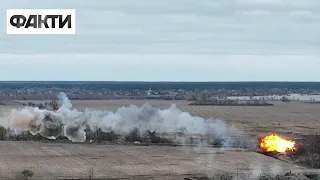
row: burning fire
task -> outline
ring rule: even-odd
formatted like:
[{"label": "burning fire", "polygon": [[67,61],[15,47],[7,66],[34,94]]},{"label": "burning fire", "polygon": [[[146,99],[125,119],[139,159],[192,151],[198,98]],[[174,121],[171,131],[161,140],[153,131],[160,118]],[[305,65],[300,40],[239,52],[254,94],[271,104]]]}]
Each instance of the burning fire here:
[{"label": "burning fire", "polygon": [[284,153],[288,151],[292,151],[295,150],[295,142],[293,141],[287,140],[275,134],[271,134],[264,137],[260,138],[259,143],[259,147],[266,152],[275,152]]}]

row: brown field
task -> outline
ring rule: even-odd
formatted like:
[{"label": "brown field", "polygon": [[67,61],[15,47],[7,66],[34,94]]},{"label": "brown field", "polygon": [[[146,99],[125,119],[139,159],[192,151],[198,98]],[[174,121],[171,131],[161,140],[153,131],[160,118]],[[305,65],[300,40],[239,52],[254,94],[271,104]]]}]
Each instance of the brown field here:
[{"label": "brown field", "polygon": [[238,175],[244,179],[248,179],[256,172],[262,171],[279,173],[286,172],[290,170],[299,172],[307,169],[300,167],[260,154],[243,150],[229,149],[202,148],[182,147],[156,146],[104,145],[84,144],[74,144],[30,142],[20,142],[0,141],[0,175],[1,179],[9,179],[25,169],[31,170],[34,174],[34,179],[83,178],[88,178],[91,173],[94,178],[118,178],[155,179],[170,179],[174,180],[183,179],[183,177],[190,177],[193,173],[206,174],[210,176],[227,173],[234,176]]},{"label": "brown field", "polygon": [[[229,150],[213,149],[208,149],[204,148],[198,149],[183,147],[143,146],[105,145],[81,144],[54,144],[35,142],[14,142],[2,141],[0,144],[0,177],[11,177],[16,173],[26,168],[30,169],[35,172],[35,176],[42,178],[45,177],[74,177],[79,176],[84,177],[88,177],[92,168],[95,177],[111,177],[118,178],[130,176],[135,176],[141,179],[144,177],[157,177],[160,179],[168,179],[168,177],[176,177],[172,179],[181,179],[188,174],[199,173],[213,174],[226,172],[235,174],[238,165],[238,172],[244,175],[254,173],[253,167],[260,167],[269,168],[276,166],[283,170],[303,169],[303,168],[253,152]],[[275,106],[265,107],[256,107],[250,106],[242,107],[220,106],[188,106],[188,102],[184,101],[138,100],[126,100],[90,101],[72,101],[73,106],[80,110],[88,108],[114,111],[120,107],[133,104],[137,105],[141,105],[147,102],[159,108],[167,108],[172,104],[176,104],[178,108],[193,115],[200,116],[206,118],[216,118],[224,120],[229,124],[236,127],[254,139],[259,136],[271,132],[275,132],[289,138],[298,138],[304,134],[315,134],[319,132],[320,126],[320,104],[309,104],[301,102],[292,102],[288,103],[274,102]],[[6,106],[0,106],[0,114],[5,115],[11,108],[17,107],[16,103],[12,102]]]}]

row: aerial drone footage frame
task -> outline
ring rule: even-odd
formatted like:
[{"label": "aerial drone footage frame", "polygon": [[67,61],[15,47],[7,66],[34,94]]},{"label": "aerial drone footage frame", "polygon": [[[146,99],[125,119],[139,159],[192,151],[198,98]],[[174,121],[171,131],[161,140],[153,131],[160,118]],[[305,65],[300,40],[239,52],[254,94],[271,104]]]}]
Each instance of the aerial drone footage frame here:
[{"label": "aerial drone footage frame", "polygon": [[167,179],[177,180],[216,179],[225,180],[320,179],[320,110],[320,87],[318,66],[320,40],[316,38],[320,28],[320,0],[275,0],[269,1],[255,0],[204,0],[200,2],[191,0],[121,0],[117,1],[103,0],[90,1],[82,0],[54,1],[28,0],[3,0],[0,10],[7,13],[0,22],[7,25],[0,33],[0,179],[137,179]]}]

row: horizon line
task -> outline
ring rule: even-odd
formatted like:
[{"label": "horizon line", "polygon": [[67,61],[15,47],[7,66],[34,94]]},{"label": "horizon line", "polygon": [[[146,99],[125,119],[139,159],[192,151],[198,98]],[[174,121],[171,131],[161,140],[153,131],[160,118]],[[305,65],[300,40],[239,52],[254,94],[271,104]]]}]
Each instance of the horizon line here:
[{"label": "horizon line", "polygon": [[102,81],[96,80],[98,81],[92,80],[93,81],[77,80],[4,80],[6,81],[0,80],[0,83],[7,82],[49,82],[107,82],[114,83],[112,82],[123,83],[320,83],[320,81],[249,81],[251,80],[245,81]]}]

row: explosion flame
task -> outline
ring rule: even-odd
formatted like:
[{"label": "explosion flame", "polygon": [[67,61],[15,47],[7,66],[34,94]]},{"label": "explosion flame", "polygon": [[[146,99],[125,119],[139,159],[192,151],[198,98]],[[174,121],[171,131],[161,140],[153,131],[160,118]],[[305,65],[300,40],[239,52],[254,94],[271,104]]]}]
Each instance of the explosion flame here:
[{"label": "explosion flame", "polygon": [[273,152],[284,153],[290,151],[294,151],[295,149],[295,142],[290,140],[287,140],[275,134],[271,134],[264,137],[260,138],[259,143],[259,148],[264,151],[267,152]]}]

